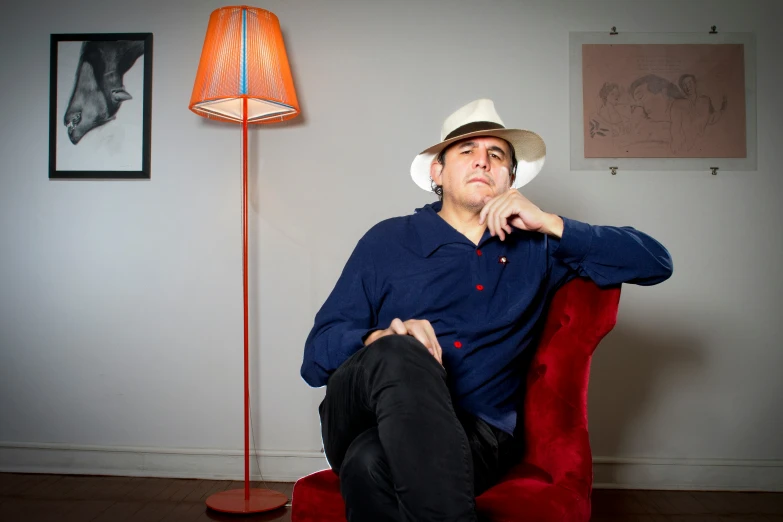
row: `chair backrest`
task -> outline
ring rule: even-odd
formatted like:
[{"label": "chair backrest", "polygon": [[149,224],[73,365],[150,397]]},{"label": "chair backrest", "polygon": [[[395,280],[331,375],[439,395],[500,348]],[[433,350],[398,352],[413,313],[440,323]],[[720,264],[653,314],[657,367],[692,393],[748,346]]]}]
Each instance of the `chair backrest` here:
[{"label": "chair backrest", "polygon": [[567,283],[556,292],[548,309],[539,345],[530,365],[524,404],[525,461],[546,471],[556,483],[573,480],[572,487],[589,494],[592,484],[592,461],[587,428],[587,399],[589,372],[591,356],[600,341],[616,324],[620,293],[620,286],[602,289],[588,279],[578,278]]}]

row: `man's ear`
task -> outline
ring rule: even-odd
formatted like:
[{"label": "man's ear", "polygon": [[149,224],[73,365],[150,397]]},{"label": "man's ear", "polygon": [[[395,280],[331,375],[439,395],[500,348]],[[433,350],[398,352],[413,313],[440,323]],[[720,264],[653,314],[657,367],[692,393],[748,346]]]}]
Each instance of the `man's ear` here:
[{"label": "man's ear", "polygon": [[430,176],[432,180],[437,185],[442,185],[441,181],[441,177],[443,168],[442,164],[438,162],[437,157],[431,162],[430,168]]}]

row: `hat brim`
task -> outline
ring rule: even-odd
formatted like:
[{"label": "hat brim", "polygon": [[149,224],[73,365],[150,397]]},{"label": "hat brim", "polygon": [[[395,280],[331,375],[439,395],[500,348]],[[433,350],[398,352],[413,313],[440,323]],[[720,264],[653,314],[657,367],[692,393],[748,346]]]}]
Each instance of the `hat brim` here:
[{"label": "hat brim", "polygon": [[415,157],[411,165],[411,178],[422,190],[431,191],[430,166],[432,162],[442,150],[451,144],[471,137],[482,136],[498,137],[507,141],[514,147],[517,163],[516,177],[512,187],[519,188],[527,184],[538,175],[544,165],[546,154],[546,147],[542,138],[536,133],[520,129],[495,129],[477,131],[454,137],[427,148]]}]

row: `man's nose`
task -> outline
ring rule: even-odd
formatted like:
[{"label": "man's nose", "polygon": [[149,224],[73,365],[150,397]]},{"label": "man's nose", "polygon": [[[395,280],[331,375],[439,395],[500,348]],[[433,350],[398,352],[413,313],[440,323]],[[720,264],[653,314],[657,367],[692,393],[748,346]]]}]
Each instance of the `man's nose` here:
[{"label": "man's nose", "polygon": [[486,169],[489,164],[489,158],[488,151],[484,150],[485,151],[477,151],[475,156],[475,160],[474,167],[477,168]]}]

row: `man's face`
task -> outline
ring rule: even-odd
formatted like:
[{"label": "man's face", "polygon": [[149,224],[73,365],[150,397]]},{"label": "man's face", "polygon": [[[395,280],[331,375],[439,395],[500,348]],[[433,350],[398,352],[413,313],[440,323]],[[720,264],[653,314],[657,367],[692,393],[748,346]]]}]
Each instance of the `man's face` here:
[{"label": "man's face", "polygon": [[633,97],[635,101],[639,102],[643,102],[644,99],[649,92],[647,88],[646,84],[641,84],[634,89],[633,93]]},{"label": "man's face", "polygon": [[443,204],[472,209],[481,209],[487,196],[494,197],[508,191],[511,186],[510,172],[512,167],[510,146],[505,140],[493,137],[472,137],[452,145],[446,152],[443,166],[435,161],[431,167],[431,177],[439,185],[443,187]]},{"label": "man's face", "polygon": [[692,77],[688,77],[683,80],[683,88],[686,95],[690,95],[694,94],[696,90],[696,86],[695,81]]}]

